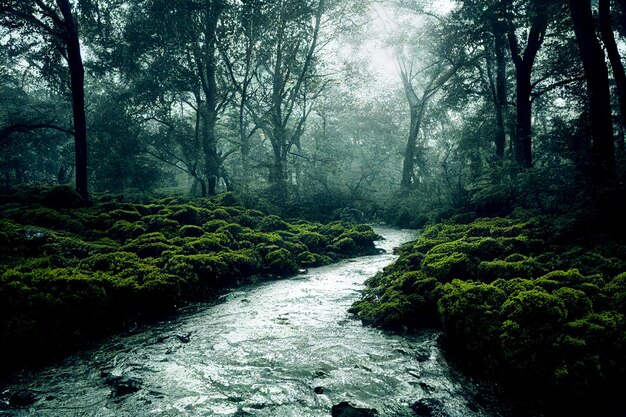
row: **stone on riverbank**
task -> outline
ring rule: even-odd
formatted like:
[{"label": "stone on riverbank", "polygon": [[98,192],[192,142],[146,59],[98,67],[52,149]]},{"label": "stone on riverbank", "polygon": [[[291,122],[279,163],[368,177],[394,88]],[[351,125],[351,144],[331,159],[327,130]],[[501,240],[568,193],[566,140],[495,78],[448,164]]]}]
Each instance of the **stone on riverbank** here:
[{"label": "stone on riverbank", "polygon": [[367,408],[363,407],[359,407],[352,404],[344,401],[337,404],[332,407],[332,417],[367,417],[378,416],[378,413],[376,409]]}]

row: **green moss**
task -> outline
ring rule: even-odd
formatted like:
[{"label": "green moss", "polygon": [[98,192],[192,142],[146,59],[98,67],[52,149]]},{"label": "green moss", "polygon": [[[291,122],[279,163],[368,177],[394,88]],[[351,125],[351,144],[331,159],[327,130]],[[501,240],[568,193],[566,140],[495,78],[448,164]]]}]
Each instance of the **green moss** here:
[{"label": "green moss", "polygon": [[142,216],[133,206],[133,210],[127,209],[121,209],[113,210],[108,213],[111,218],[116,221],[120,220],[124,220],[133,223],[142,220]]},{"label": "green moss", "polygon": [[217,220],[211,220],[203,224],[202,227],[206,232],[214,233],[215,232],[220,228],[229,224],[228,222],[224,220],[220,220],[216,219]]},{"label": "green moss", "polygon": [[[223,234],[231,236],[233,238],[237,238],[240,234],[244,232],[244,228],[238,224],[230,223],[225,225],[224,225],[217,229],[217,233],[223,233]],[[249,230],[251,229],[246,229]]]},{"label": "green moss", "polygon": [[358,249],[357,243],[353,239],[349,237],[340,237],[334,239],[331,245],[331,249],[337,252],[344,254],[350,254],[356,252]]},{"label": "green moss", "polygon": [[504,358],[506,362],[517,374],[526,379],[538,378],[546,374],[554,375],[557,369],[553,356],[557,353],[560,331],[567,316],[567,310],[562,299],[538,289],[521,292],[509,298],[502,306],[503,322],[500,331],[500,341]]},{"label": "green moss", "polygon": [[298,233],[296,238],[303,243],[309,250],[314,252],[318,252],[322,251],[328,247],[329,241],[325,236],[319,233],[307,231],[306,230]]},{"label": "green moss", "polygon": [[195,238],[186,239],[185,243],[182,249],[185,254],[199,254],[204,253],[219,252],[227,250],[229,239],[228,237],[222,234],[210,233],[206,233],[201,238],[193,239]]},{"label": "green moss", "polygon": [[146,226],[148,232],[160,232],[165,234],[172,235],[177,233],[181,226],[177,221],[170,219],[165,216],[161,215],[152,215],[144,217],[143,221],[145,222]]},{"label": "green moss", "polygon": [[509,279],[516,278],[531,278],[540,275],[544,272],[540,264],[536,262],[533,258],[526,258],[520,261],[512,261],[498,260],[481,262],[478,266],[478,277],[481,281],[489,283],[499,278]]},{"label": "green moss", "polygon": [[49,208],[40,208],[28,210],[20,214],[20,221],[24,224],[28,224],[58,230],[69,230],[75,232],[79,232],[84,230],[84,226],[78,221],[73,218],[69,215]]},{"label": "green moss", "polygon": [[227,205],[231,198],[206,199],[168,198],[161,200],[144,199],[143,204],[126,202],[122,195],[95,201],[92,206],[74,206],[73,201],[41,207],[42,196],[36,195],[31,200],[23,199],[0,207],[0,302],[0,338],[10,341],[11,357],[33,358],[44,352],[56,353],[93,334],[104,333],[151,314],[163,313],[184,301],[209,297],[222,288],[243,283],[260,274],[287,275],[295,273],[300,266],[324,265],[341,257],[330,244],[334,239],[349,239],[355,246],[350,255],[363,253],[373,246],[371,229],[367,226],[336,224],[327,227],[314,223],[289,224],[278,217]]},{"label": "green moss", "polygon": [[120,220],[115,222],[111,228],[107,232],[108,236],[123,242],[137,238],[143,234],[147,233],[147,229],[144,223],[142,222],[131,223],[125,220]]},{"label": "green moss", "polygon": [[270,273],[278,275],[287,275],[296,273],[298,270],[298,266],[292,254],[286,249],[280,248],[269,252],[264,257],[264,261]]},{"label": "green moss", "polygon": [[[486,357],[493,357],[498,354],[499,332],[501,320],[501,307],[506,298],[506,293],[499,288],[488,284],[467,281],[455,280],[443,286],[442,295],[438,302],[438,309],[444,333],[455,353],[468,356],[468,366],[475,366],[481,356]],[[487,361],[488,366],[496,365]]]},{"label": "green moss", "polygon": [[428,275],[434,277],[441,282],[451,282],[454,278],[471,279],[476,275],[476,268],[475,264],[467,254],[459,252],[455,252],[450,254],[427,254],[423,261],[421,269]]},{"label": "green moss", "polygon": [[559,298],[563,303],[567,311],[566,320],[574,320],[579,319],[591,313],[593,308],[591,301],[584,292],[573,288],[565,287],[559,287],[553,293],[553,295]]},{"label": "green moss", "polygon": [[300,253],[296,256],[296,260],[299,265],[306,267],[315,266],[319,264],[319,257],[317,256],[313,253],[309,251],[304,251]]},{"label": "green moss", "polygon": [[209,210],[205,208],[199,207],[189,204],[169,207],[172,213],[167,215],[168,218],[177,222],[182,225],[200,225],[213,218],[213,213]]},{"label": "green moss", "polygon": [[217,209],[212,210],[209,215],[209,219],[214,220],[226,220],[230,219],[230,215],[225,209],[221,208],[217,208]]},{"label": "green moss", "polygon": [[44,253],[51,255],[57,255],[69,261],[73,259],[82,259],[97,253],[107,253],[117,250],[117,246],[114,242],[106,241],[99,241],[93,242],[85,241],[75,237],[57,236],[48,243],[43,246]]},{"label": "green moss", "polygon": [[198,237],[202,236],[205,232],[205,230],[201,227],[194,225],[186,225],[182,227],[181,227],[178,232],[178,236],[183,237]]},{"label": "green moss", "polygon": [[[399,261],[368,281],[361,299],[350,310],[365,323],[395,329],[442,325],[447,351],[466,368],[496,379],[505,386],[522,386],[536,395],[598,392],[608,389],[626,376],[626,326],[624,319],[626,300],[625,245],[587,242],[567,243],[553,239],[563,235],[553,233],[549,218],[520,221],[512,219],[479,219],[467,224],[440,224],[429,226],[417,240],[398,249]],[[414,318],[427,316],[434,303],[437,307],[433,321],[419,321]],[[330,226],[336,234],[341,226]]]},{"label": "green moss", "polygon": [[277,216],[273,215],[265,217],[259,224],[259,230],[266,232],[270,232],[282,230],[289,230],[289,225]]}]

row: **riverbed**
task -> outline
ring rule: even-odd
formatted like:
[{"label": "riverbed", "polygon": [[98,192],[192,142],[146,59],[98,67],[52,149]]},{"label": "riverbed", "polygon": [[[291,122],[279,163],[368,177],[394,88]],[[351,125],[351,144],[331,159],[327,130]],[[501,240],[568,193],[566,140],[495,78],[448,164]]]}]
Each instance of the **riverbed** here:
[{"label": "riverbed", "polygon": [[[416,416],[409,406],[420,399],[441,408],[438,413],[455,417],[491,416],[471,398],[477,387],[447,364],[438,344],[436,332],[426,331],[410,336],[394,335],[364,326],[347,312],[364,287],[364,281],[395,260],[393,248],[416,237],[415,231],[378,228],[377,232],[386,238],[377,245],[386,252],[377,255],[362,257],[315,269],[293,278],[266,282],[233,290],[225,294],[218,303],[194,306],[175,318],[106,339],[96,348],[76,354],[48,368],[18,374],[2,390],[1,416],[232,416],[303,417],[330,416],[332,405],[348,400],[357,406],[376,409],[381,416]],[[9,397],[18,391],[26,397],[22,407],[9,404]]]}]

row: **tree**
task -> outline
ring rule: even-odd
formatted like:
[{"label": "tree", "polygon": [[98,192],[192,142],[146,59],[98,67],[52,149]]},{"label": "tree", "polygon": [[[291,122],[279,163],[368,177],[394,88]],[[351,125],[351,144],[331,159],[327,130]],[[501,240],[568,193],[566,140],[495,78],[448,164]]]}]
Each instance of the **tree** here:
[{"label": "tree", "polygon": [[[506,111],[508,103],[507,56],[507,45],[506,2],[495,0],[487,1],[475,0],[463,1],[461,8],[452,13],[451,20],[458,21],[458,25],[462,27],[462,34],[468,42],[484,49],[486,76],[488,83],[490,96],[495,114],[494,139],[496,155],[501,158],[505,157],[506,141]],[[482,72],[484,68],[478,68]]]},{"label": "tree", "polygon": [[419,96],[415,91],[412,80],[413,76],[412,71],[400,58],[399,63],[399,71],[409,106],[410,114],[410,123],[409,134],[404,154],[403,166],[401,184],[402,187],[409,188],[417,184],[414,171],[415,167],[416,153],[418,150],[417,141],[425,111],[431,98],[438,92],[445,83],[451,79],[462,64],[463,63],[452,63],[442,60],[434,64],[433,71],[422,90]]},{"label": "tree", "polygon": [[[37,0],[26,2],[18,0],[3,0],[0,4],[0,13],[3,17],[0,25],[21,32],[23,41],[27,42],[39,37],[47,39],[56,56],[61,56],[66,62],[69,72],[69,88],[71,95],[74,131],[76,175],[76,190],[84,199],[88,199],[87,142],[87,135],[84,92],[84,69],[81,54],[78,26],[69,0],[57,0],[53,2],[46,0]],[[56,58],[47,58],[52,61]]]},{"label": "tree", "polygon": [[[254,64],[254,78],[246,103],[246,107],[255,124],[270,142],[272,160],[269,167],[269,181],[274,191],[273,194],[279,202],[284,202],[288,195],[288,176],[287,163],[293,147],[298,145],[305,128],[305,123],[313,109],[313,105],[326,86],[326,82],[316,75],[317,59],[320,31],[325,7],[325,0],[301,2],[296,3],[282,0],[273,4],[263,4],[258,6],[257,17],[263,20],[264,31],[259,34],[258,42],[261,49]],[[239,83],[239,95],[243,92],[241,83]]]},{"label": "tree", "polygon": [[201,0],[153,1],[135,0],[126,17],[125,46],[119,46],[118,55],[129,54],[132,62],[124,62],[124,58],[119,57],[119,65],[123,73],[137,86],[137,90],[144,89],[143,96],[138,96],[140,105],[151,113],[148,121],[158,123],[170,128],[180,121],[191,124],[193,134],[181,139],[192,142],[202,156],[198,167],[184,155],[176,157],[185,162],[185,170],[200,181],[203,195],[216,195],[223,162],[233,152],[220,152],[215,126],[227,105],[232,92],[220,70],[220,58],[217,47],[222,13],[227,4],[222,0]]},{"label": "tree", "polygon": [[522,168],[528,168],[532,166],[532,141],[531,137],[532,123],[532,74],[537,54],[544,40],[549,20],[549,8],[547,2],[540,0],[532,0],[528,5],[527,15],[530,27],[527,32],[525,49],[521,50],[519,37],[513,22],[509,19],[507,36],[512,59],[516,69],[516,125],[515,154],[518,165]]},{"label": "tree", "polygon": [[621,128],[624,129],[626,126],[626,75],[616,40],[613,31],[613,26],[611,16],[611,4],[610,0],[599,0],[599,18],[600,34],[610,62],[615,83],[619,102]]},{"label": "tree", "polygon": [[614,174],[615,156],[613,137],[608,70],[606,65],[604,53],[596,36],[594,20],[591,5],[591,0],[569,0],[569,6],[586,80],[589,99],[589,115],[591,127],[592,145],[592,174],[595,179],[601,181],[611,178]]}]

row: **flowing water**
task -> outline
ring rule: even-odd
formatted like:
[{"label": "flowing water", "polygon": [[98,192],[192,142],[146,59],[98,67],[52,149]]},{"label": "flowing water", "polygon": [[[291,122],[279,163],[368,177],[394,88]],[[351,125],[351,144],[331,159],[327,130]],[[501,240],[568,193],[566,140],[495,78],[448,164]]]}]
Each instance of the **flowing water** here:
[{"label": "flowing water", "polygon": [[[49,368],[19,375],[5,388],[0,416],[300,416],[304,417],[329,416],[332,405],[344,401],[376,409],[381,416],[416,416],[408,406],[419,399],[428,398],[443,406],[442,415],[464,417],[489,415],[471,399],[476,388],[473,383],[454,371],[442,356],[435,332],[424,332],[409,337],[394,335],[363,326],[346,312],[358,297],[364,281],[395,259],[391,249],[415,237],[415,232],[381,228],[376,231],[385,237],[378,245],[387,251],[379,255],[362,257],[311,270],[306,275],[239,288],[225,295],[219,304],[196,307],[172,320],[152,325],[135,332],[110,338],[95,349],[77,354]],[[8,395],[19,390],[35,394],[35,402],[22,408],[9,406]]]}]

